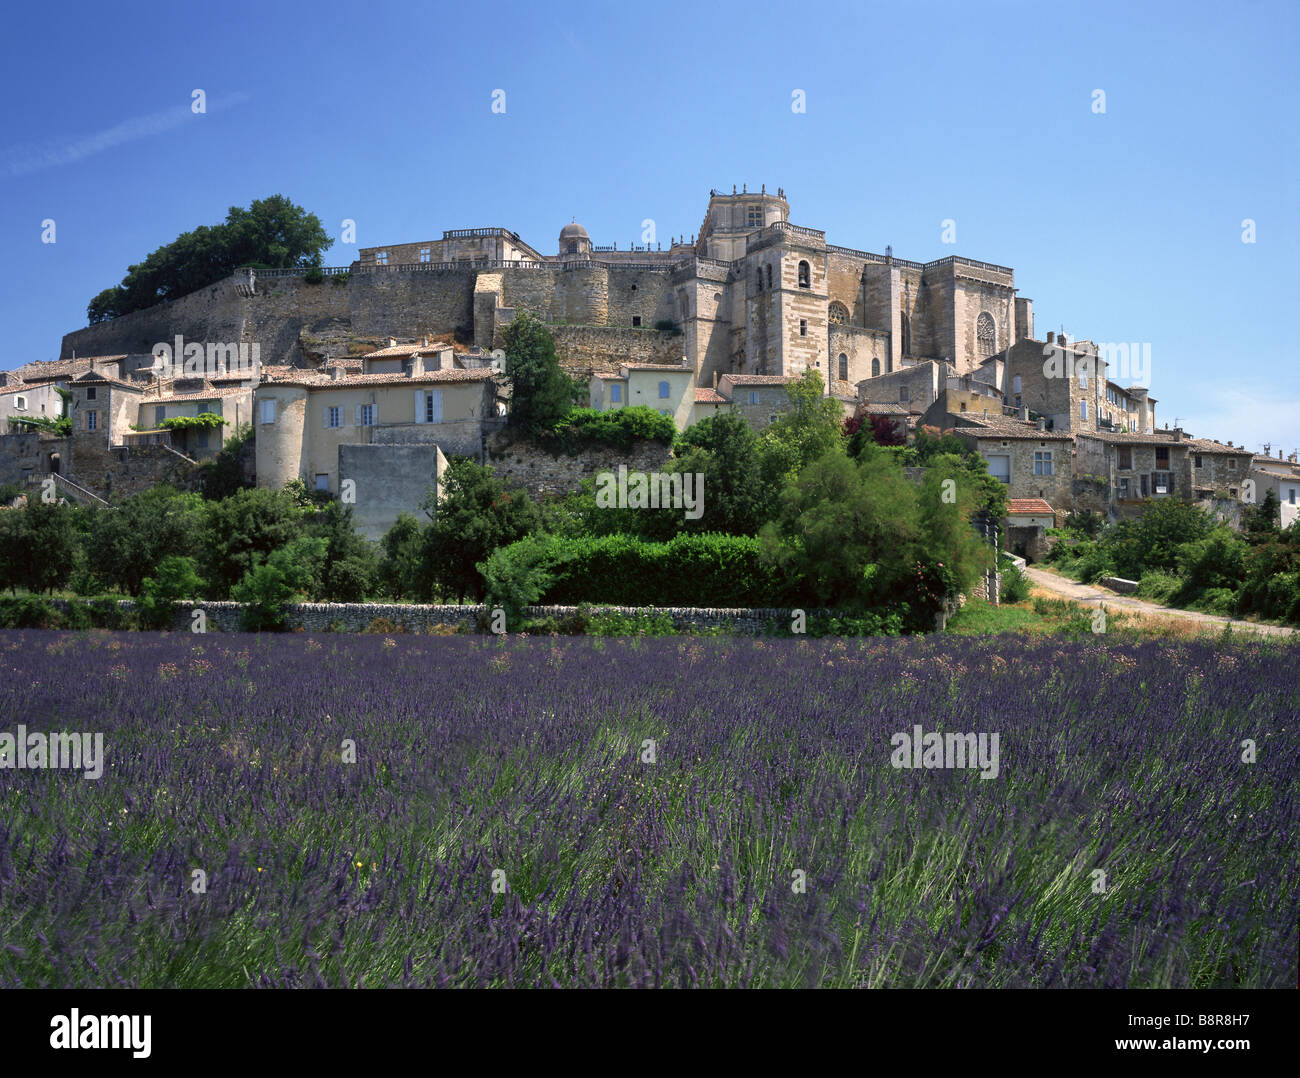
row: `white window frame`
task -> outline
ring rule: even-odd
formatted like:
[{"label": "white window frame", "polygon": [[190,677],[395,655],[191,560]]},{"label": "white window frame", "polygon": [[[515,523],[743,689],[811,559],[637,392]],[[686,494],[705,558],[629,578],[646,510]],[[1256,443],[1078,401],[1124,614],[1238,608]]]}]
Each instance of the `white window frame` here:
[{"label": "white window frame", "polygon": [[14,400],[15,409],[23,411],[28,410],[28,401],[26,396],[22,395],[15,395]]},{"label": "white window frame", "polygon": [[1088,417],[1088,400],[1080,400],[1080,419],[1083,421],[1087,421]]}]

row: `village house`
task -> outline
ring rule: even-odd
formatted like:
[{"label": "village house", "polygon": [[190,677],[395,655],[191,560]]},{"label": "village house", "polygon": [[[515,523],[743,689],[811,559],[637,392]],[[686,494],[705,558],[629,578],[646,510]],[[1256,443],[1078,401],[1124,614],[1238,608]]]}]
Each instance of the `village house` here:
[{"label": "village house", "polygon": [[1054,511],[1072,507],[1073,447],[1069,434],[1046,429],[1045,420],[1035,422],[992,413],[976,414],[968,413],[955,415],[951,433],[986,460],[990,474],[1007,485],[1009,499],[1039,499]]},{"label": "village house", "polygon": [[1285,529],[1300,519],[1300,464],[1297,453],[1293,453],[1284,461],[1280,449],[1277,458],[1261,455],[1253,458],[1249,477],[1255,482],[1254,497],[1257,504],[1263,501],[1267,492],[1271,490],[1279,502],[1279,525]]},{"label": "village house", "polygon": [[1249,473],[1253,454],[1245,449],[1207,439],[1192,439],[1180,428],[1147,434],[1110,432],[1079,433],[1076,440],[1076,472],[1081,477],[1092,477],[1108,495],[1108,504],[1112,514],[1133,515],[1147,498],[1178,497],[1191,502],[1238,498]]}]

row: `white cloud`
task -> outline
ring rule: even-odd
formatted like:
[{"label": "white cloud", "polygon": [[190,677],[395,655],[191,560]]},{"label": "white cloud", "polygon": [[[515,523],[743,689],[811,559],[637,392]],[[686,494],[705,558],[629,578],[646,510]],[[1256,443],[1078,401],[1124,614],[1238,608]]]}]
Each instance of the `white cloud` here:
[{"label": "white cloud", "polygon": [[[1271,443],[1274,456],[1280,447],[1289,453],[1300,446],[1300,398],[1266,385],[1243,388],[1240,383],[1200,382],[1195,387],[1194,407],[1188,415],[1183,415],[1181,408],[1176,411],[1181,426],[1194,436],[1232,442],[1257,452],[1262,452],[1262,443]],[[1162,427],[1167,421],[1172,427],[1175,413],[1161,401],[1157,392],[1157,418]]]},{"label": "white cloud", "polygon": [[[168,131],[190,121],[201,121],[203,116],[192,113],[190,102],[154,113],[126,120],[114,126],[89,135],[55,137],[42,142],[9,147],[0,154],[0,168],[7,177],[21,176],[53,167],[72,164],[121,145]],[[208,115],[251,99],[251,94],[240,91],[218,99],[210,98],[207,103]]]}]

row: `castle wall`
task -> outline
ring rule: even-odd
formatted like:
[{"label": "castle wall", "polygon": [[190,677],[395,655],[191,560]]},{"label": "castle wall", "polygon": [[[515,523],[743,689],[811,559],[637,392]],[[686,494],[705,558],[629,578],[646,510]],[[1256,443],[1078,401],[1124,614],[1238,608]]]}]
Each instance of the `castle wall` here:
[{"label": "castle wall", "polygon": [[661,472],[670,456],[670,447],[656,441],[636,440],[626,452],[606,445],[589,446],[572,455],[562,452],[554,455],[527,441],[514,439],[508,430],[489,437],[487,444],[487,463],[508,488],[523,488],[532,496],[562,496],[577,490],[584,479],[593,479],[602,471],[617,472],[620,465],[626,465],[630,471]]},{"label": "castle wall", "polygon": [[621,363],[679,364],[686,353],[684,335],[618,326],[557,326],[550,327],[556,342],[556,351],[562,365],[570,370],[615,373]]}]

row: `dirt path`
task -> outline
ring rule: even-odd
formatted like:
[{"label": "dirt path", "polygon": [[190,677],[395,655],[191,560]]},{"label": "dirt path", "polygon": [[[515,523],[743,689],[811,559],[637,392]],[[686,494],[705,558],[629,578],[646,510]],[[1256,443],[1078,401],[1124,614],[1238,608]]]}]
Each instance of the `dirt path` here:
[{"label": "dirt path", "polygon": [[1231,626],[1233,631],[1253,632],[1268,635],[1295,636],[1300,630],[1287,627],[1262,624],[1221,616],[1169,607],[1130,596],[1116,593],[1096,585],[1085,585],[1054,573],[1031,567],[1025,570],[1031,583],[1056,595],[1087,605],[1103,603],[1107,609],[1119,609],[1164,618],[1174,618],[1208,625]]}]

